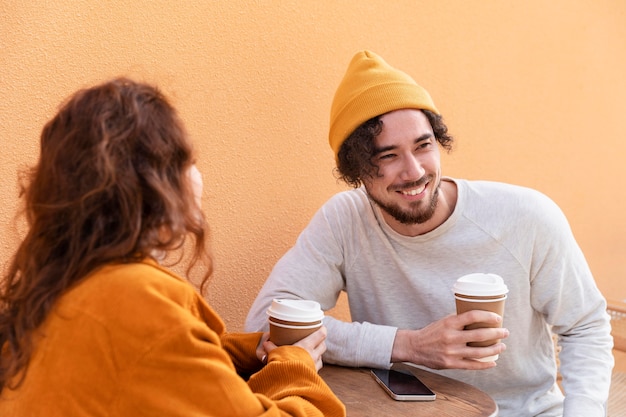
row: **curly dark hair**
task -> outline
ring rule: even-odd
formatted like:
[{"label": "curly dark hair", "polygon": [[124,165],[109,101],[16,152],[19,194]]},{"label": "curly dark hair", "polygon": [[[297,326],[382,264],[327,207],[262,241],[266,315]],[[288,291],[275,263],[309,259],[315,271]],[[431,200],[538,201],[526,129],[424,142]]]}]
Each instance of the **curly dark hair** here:
[{"label": "curly dark hair", "polygon": [[212,272],[210,255],[204,245],[209,231],[196,201],[188,172],[194,161],[192,146],[176,111],[157,88],[121,78],[75,93],[43,128],[40,140],[40,157],[37,165],[24,174],[28,184],[22,186],[28,230],[0,284],[0,391],[5,385],[14,388],[20,385],[32,352],[33,331],[43,322],[54,304],[70,287],[104,264],[134,262],[162,253],[182,248],[187,236],[195,242],[186,273],[201,259],[206,267],[202,274],[201,292]]},{"label": "curly dark hair", "polygon": [[[337,166],[336,170],[338,179],[355,188],[361,186],[365,178],[371,178],[378,174],[378,167],[372,160],[374,153],[374,139],[382,132],[383,124],[381,120],[382,114],[370,119],[362,124],[344,141],[339,150],[337,158]],[[448,134],[448,129],[443,120],[442,116],[428,110],[421,109],[432,127],[436,139],[443,148],[448,152],[452,150],[453,137]]]}]

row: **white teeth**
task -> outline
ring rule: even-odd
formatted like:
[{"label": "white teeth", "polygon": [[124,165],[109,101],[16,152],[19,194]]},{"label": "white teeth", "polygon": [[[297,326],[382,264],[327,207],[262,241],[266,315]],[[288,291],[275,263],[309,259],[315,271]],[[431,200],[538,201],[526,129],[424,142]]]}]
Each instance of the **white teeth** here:
[{"label": "white teeth", "polygon": [[422,187],[418,189],[414,189],[409,191],[401,191],[401,192],[403,195],[414,196],[419,194],[424,191],[425,187],[426,186],[422,186]]}]

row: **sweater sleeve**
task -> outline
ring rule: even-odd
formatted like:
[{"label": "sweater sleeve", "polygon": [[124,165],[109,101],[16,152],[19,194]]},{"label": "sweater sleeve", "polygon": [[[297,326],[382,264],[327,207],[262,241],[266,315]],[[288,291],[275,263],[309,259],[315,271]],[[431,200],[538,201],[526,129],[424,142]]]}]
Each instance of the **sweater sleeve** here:
[{"label": "sweater sleeve", "polygon": [[261,369],[263,364],[259,361],[256,355],[256,349],[263,333],[257,332],[255,333],[226,333],[222,334],[221,339],[222,346],[228,353],[234,365],[237,372],[241,375],[248,376]]},{"label": "sweater sleeve", "polygon": [[[129,372],[128,378],[121,380],[119,400],[112,415],[121,416],[187,416],[192,415],[233,416],[345,416],[345,408],[317,373],[313,361],[305,350],[291,346],[276,349],[270,353],[270,364],[256,373],[248,383],[238,375],[228,353],[221,345],[219,336],[201,321],[192,316],[180,327],[155,336],[155,340],[137,364]],[[254,335],[240,346],[248,345],[258,336]]]},{"label": "sweater sleeve", "polygon": [[345,416],[345,407],[335,396],[323,380],[317,373],[314,362],[306,350],[295,346],[281,346],[271,351],[268,356],[268,364],[260,371],[252,376],[248,383],[253,392],[261,392],[274,402],[272,406],[284,411],[289,415],[302,415]]}]

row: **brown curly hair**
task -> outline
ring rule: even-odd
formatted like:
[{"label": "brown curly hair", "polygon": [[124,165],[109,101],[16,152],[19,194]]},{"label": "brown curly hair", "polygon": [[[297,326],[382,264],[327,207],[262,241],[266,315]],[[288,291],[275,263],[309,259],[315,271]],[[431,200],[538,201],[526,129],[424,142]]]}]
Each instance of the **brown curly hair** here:
[{"label": "brown curly hair", "polygon": [[[378,175],[378,166],[372,160],[374,153],[374,140],[381,133],[383,126],[381,119],[382,115],[380,115],[370,119],[362,124],[344,141],[339,150],[337,158],[337,166],[336,171],[338,179],[355,188],[358,188],[362,184],[364,179]],[[448,134],[448,129],[443,120],[442,116],[428,110],[421,109],[432,127],[436,139],[443,148],[447,151],[451,151],[454,140],[452,136]]]},{"label": "brown curly hair", "polygon": [[157,88],[122,77],[75,93],[43,128],[40,140],[40,157],[37,165],[25,173],[28,184],[22,186],[28,231],[13,258],[0,286],[0,391],[5,385],[14,388],[20,385],[32,352],[32,332],[43,322],[57,299],[67,290],[99,266],[115,262],[136,262],[155,254],[180,249],[189,235],[194,242],[187,272],[201,259],[206,266],[201,279],[201,292],[211,275],[211,259],[204,245],[208,232],[203,215],[196,203],[188,172],[194,161],[191,143],[175,110]]}]

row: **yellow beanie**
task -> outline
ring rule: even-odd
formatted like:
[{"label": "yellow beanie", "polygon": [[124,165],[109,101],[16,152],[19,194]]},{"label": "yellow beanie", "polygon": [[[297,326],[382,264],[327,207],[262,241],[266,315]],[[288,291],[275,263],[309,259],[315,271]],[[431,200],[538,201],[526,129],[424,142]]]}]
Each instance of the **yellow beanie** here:
[{"label": "yellow beanie", "polygon": [[419,85],[407,74],[390,66],[381,57],[374,53],[366,50],[358,53],[353,57],[345,74],[335,94],[331,109],[329,139],[329,143],[337,158],[340,147],[347,137],[358,127],[363,123],[372,118],[396,110],[408,108],[429,110],[439,114],[428,92]]}]

